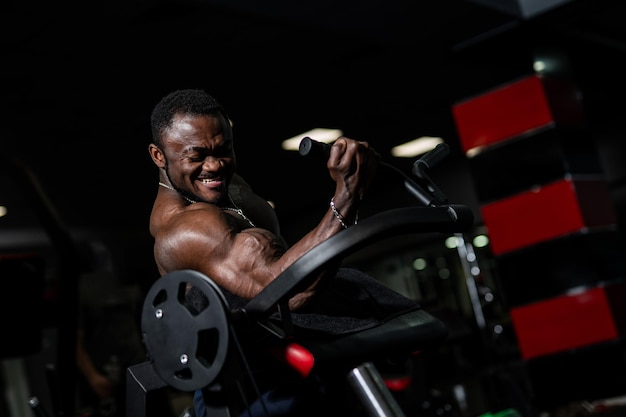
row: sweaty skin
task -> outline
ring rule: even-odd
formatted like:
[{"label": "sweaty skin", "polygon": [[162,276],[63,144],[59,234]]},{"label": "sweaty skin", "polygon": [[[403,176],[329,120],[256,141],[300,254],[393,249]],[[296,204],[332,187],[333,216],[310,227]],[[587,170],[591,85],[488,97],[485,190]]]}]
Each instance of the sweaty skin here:
[{"label": "sweaty skin", "polygon": [[[223,116],[177,114],[169,128],[164,129],[162,149],[152,143],[149,147],[151,158],[159,169],[159,181],[177,191],[160,186],[150,216],[150,231],[155,240],[154,253],[156,262],[161,275],[177,270],[192,269],[204,273],[229,292],[247,299],[253,298],[282,272],[310,249],[341,231],[342,226],[329,208],[317,226],[288,249],[279,236],[278,223],[243,207],[245,215],[253,221],[255,228],[235,212],[223,208],[235,206],[228,193],[229,186],[235,175],[236,161],[233,145],[232,130]],[[353,224],[361,200],[375,173],[378,163],[378,156],[367,143],[341,137],[331,147],[327,167],[330,175],[336,184],[334,195],[335,206],[344,217],[347,224]],[[315,283],[306,290],[294,296],[289,303],[290,310],[299,309],[315,292]],[[184,196],[196,202],[190,203]]]}]

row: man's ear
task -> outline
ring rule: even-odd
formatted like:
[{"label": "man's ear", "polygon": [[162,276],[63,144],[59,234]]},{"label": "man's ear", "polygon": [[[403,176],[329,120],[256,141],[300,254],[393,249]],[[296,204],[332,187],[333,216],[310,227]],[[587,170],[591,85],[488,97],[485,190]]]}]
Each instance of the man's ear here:
[{"label": "man's ear", "polygon": [[164,168],[166,164],[164,155],[162,151],[159,147],[154,144],[150,144],[148,150],[151,157],[154,163],[160,168]]}]

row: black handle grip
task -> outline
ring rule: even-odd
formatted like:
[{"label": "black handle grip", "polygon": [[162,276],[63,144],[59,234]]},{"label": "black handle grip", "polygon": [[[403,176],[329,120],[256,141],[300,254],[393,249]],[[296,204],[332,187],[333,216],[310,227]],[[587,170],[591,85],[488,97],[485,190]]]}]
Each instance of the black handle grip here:
[{"label": "black handle grip", "polygon": [[322,158],[324,157],[327,159],[332,145],[322,142],[317,141],[308,137],[304,137],[301,141],[299,147],[299,153],[301,156]]},{"label": "black handle grip", "polygon": [[413,174],[419,178],[423,178],[425,176],[425,172],[430,169],[437,164],[446,157],[448,156],[450,149],[448,144],[444,143],[439,143],[437,146],[424,155],[414,163],[413,170]]}]

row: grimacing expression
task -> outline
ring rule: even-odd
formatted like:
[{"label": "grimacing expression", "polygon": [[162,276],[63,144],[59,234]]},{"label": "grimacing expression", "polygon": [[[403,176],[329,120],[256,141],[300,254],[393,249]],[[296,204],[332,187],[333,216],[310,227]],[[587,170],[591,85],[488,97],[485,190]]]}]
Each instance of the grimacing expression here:
[{"label": "grimacing expression", "polygon": [[228,186],[236,167],[236,160],[234,151],[232,130],[227,119],[221,115],[176,115],[171,126],[164,133],[163,141],[164,147],[165,170],[173,186],[184,195],[194,200],[215,203],[225,202],[228,197]]}]

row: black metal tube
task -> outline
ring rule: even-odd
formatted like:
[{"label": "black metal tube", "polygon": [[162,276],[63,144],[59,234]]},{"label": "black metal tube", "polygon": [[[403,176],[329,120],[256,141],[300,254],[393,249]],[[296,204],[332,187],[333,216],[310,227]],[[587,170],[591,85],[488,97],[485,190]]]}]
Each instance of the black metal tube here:
[{"label": "black metal tube", "polygon": [[351,370],[347,377],[349,384],[357,396],[360,400],[369,416],[374,417],[404,417],[405,415],[398,403],[386,386],[382,377],[372,362],[365,362],[365,363]]}]

